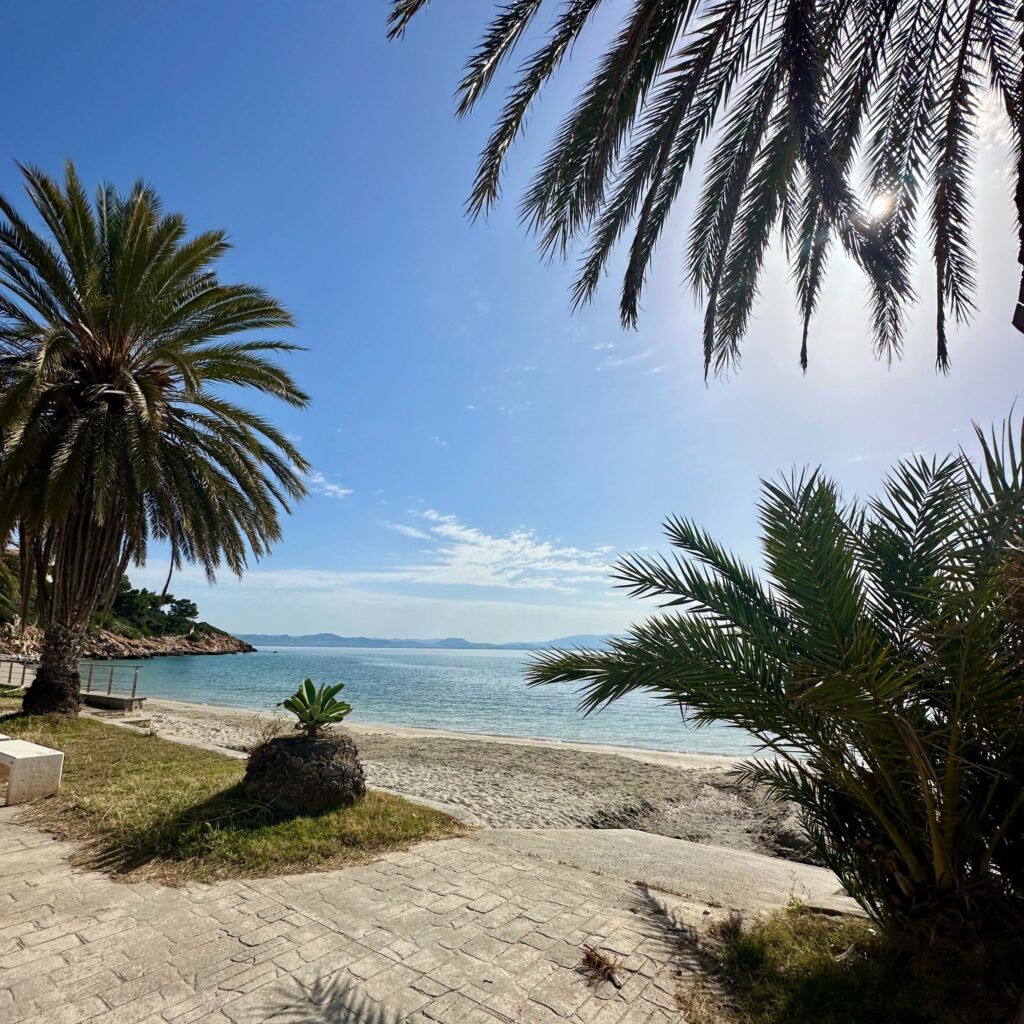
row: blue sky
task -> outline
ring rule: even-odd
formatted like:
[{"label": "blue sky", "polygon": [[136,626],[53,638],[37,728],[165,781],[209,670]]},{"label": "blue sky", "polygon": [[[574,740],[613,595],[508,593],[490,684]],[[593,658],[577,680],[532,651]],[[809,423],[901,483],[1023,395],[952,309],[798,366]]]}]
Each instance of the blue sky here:
[{"label": "blue sky", "polygon": [[[5,8],[5,73],[14,95],[6,110],[0,189],[9,196],[19,188],[15,158],[57,172],[70,156],[87,182],[148,180],[198,230],[224,226],[235,243],[223,276],[261,284],[285,302],[299,321],[291,340],[307,347],[289,365],[314,400],[305,413],[268,407],[316,466],[311,496],[287,522],[284,542],[240,583],[226,577],[212,590],[187,570],[172,588],[196,599],[205,618],[237,631],[310,632],[510,640],[618,630],[647,611],[609,588],[604,569],[617,552],[659,545],[660,523],[670,512],[693,516],[744,556],[755,559],[758,480],[794,466],[823,464],[851,495],[873,491],[892,460],[909,451],[944,452],[969,439],[971,421],[1001,420],[1017,398],[1024,348],[1008,324],[1016,289],[1011,206],[998,120],[984,111],[984,145],[978,159],[979,315],[953,342],[950,377],[933,372],[931,273],[925,265],[905,359],[890,368],[871,354],[862,280],[850,267],[836,264],[813,329],[810,373],[798,369],[798,328],[784,265],[772,257],[738,375],[704,384],[701,365],[700,313],[681,285],[683,239],[695,189],[692,183],[660,245],[638,331],[623,332],[617,324],[616,266],[593,306],[572,315],[566,297],[572,266],[543,265],[516,219],[516,197],[624,4],[611,2],[530,119],[530,129],[513,154],[502,205],[485,221],[468,224],[461,211],[499,93],[465,122],[452,117],[452,92],[489,7],[478,0],[438,0],[400,45],[385,42],[385,4],[363,0],[60,3],[42,1]],[[161,584],[166,568],[158,550],[136,579]]]}]

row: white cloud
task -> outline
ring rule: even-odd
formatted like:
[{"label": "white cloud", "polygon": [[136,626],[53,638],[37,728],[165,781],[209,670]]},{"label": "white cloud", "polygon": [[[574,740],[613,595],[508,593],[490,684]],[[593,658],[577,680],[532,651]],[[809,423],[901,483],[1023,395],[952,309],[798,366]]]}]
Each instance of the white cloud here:
[{"label": "white cloud", "polygon": [[433,541],[428,561],[372,574],[373,579],[426,584],[459,585],[513,589],[551,590],[569,593],[577,589],[578,584],[602,581],[607,577],[610,547],[585,550],[540,539],[534,530],[520,528],[502,536],[496,536],[462,523],[454,516],[428,509],[415,514],[425,523],[425,528],[394,526],[409,535]]},{"label": "white cloud", "polygon": [[615,343],[611,342],[606,342],[608,343],[603,343],[592,346],[593,350],[596,351],[609,350],[615,348]]},{"label": "white cloud", "polygon": [[415,527],[404,524],[394,523],[386,523],[388,527],[410,538],[426,540],[430,539],[429,534]]},{"label": "white cloud", "polygon": [[386,522],[381,525],[421,542],[420,560],[382,568],[329,570],[316,569],[254,570],[246,578],[259,580],[264,587],[326,592],[341,587],[361,588],[371,585],[414,585],[474,587],[513,591],[540,591],[563,594],[576,594],[583,588],[607,590],[612,548],[604,546],[586,550],[541,539],[534,530],[521,527],[499,537],[462,523],[457,517],[429,509],[408,512],[418,520],[417,524]]},{"label": "white cloud", "polygon": [[654,351],[649,349],[641,352],[626,356],[607,356],[598,364],[596,368],[599,372],[603,370],[612,369],[635,364],[649,359]]},{"label": "white cloud", "polygon": [[439,447],[448,447],[448,442],[437,436],[432,436],[431,439],[434,444]]},{"label": "white cloud", "polygon": [[309,489],[314,493],[319,494],[329,497],[339,499],[353,493],[352,489],[342,487],[329,481],[322,472],[315,471],[308,477],[307,482]]},{"label": "white cloud", "polygon": [[[295,568],[278,570],[255,568],[240,581],[226,572],[214,587],[207,586],[202,571],[190,566],[174,577],[174,591],[187,594],[199,604],[201,617],[231,631],[298,634],[332,631],[348,635],[407,637],[465,636],[471,640],[501,642],[517,640],[540,641],[571,634],[620,632],[639,617],[636,605],[620,595],[598,596],[591,600],[573,599],[567,602],[451,597],[404,594],[351,585],[349,573]],[[167,567],[153,563],[132,572],[133,583],[157,589],[163,586]]]}]

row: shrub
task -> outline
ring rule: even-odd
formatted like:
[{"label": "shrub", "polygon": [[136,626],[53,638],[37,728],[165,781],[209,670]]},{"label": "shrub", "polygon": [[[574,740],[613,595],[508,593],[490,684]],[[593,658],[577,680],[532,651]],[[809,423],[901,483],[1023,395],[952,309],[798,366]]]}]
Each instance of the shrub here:
[{"label": "shrub", "polygon": [[991,941],[1024,923],[1024,634],[1020,582],[1024,462],[1009,423],[998,436],[978,433],[983,455],[978,466],[962,452],[940,460],[905,459],[894,468],[879,497],[845,504],[835,483],[816,471],[764,486],[760,507],[765,573],[759,576],[689,520],[670,518],[665,529],[679,556],[627,556],[618,563],[614,576],[635,596],[659,596],[673,609],[635,627],[606,651],[545,652],[531,666],[532,683],[582,681],[582,709],[593,712],[633,691],[645,691],[678,708],[698,726],[725,720],[748,731],[770,755],[747,761],[739,775],[777,798],[795,802],[818,853],[875,921],[906,934],[945,936],[965,945]]}]

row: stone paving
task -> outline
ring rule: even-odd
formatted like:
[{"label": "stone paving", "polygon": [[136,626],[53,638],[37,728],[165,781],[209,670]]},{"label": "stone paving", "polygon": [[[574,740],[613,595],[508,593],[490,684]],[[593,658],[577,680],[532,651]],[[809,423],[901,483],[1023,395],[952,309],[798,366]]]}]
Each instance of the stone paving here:
[{"label": "stone paving", "polygon": [[[20,821],[17,809],[0,810],[0,1022],[43,1024],[249,1024],[253,1022],[396,1024],[562,1024],[661,1024],[682,1019],[674,998],[679,979],[688,969],[682,948],[655,897],[627,884],[495,848],[470,838],[427,843],[361,867],[323,873],[170,888],[153,883],[120,884],[97,872],[73,869],[66,859],[74,847]],[[578,971],[584,942],[622,958],[620,990],[606,982],[592,988]]]}]

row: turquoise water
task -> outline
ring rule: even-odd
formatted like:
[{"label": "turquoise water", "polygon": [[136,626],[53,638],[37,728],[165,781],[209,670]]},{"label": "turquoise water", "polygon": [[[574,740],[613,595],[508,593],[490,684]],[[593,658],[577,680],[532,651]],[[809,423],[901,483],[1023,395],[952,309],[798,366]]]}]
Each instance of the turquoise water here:
[{"label": "turquoise water", "polygon": [[146,696],[268,710],[293,692],[306,676],[318,683],[345,681],[344,697],[354,706],[352,722],[383,723],[458,731],[710,753],[739,753],[751,750],[746,734],[724,725],[698,730],[681,723],[679,713],[646,696],[632,695],[611,708],[585,718],[576,709],[577,699],[572,686],[525,687],[523,668],[530,653],[515,651],[439,651],[326,648],[264,648],[253,654],[159,658],[140,662],[139,693]]}]

